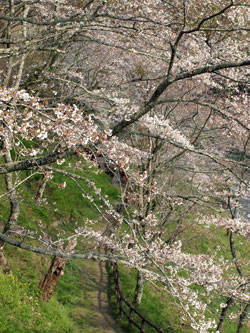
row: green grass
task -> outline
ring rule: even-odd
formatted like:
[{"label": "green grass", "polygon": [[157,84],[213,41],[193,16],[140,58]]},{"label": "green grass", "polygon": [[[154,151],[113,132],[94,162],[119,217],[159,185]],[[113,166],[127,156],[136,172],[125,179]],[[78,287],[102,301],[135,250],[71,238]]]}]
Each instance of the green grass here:
[{"label": "green grass", "polygon": [[[0,316],[1,332],[93,332],[101,332],[101,328],[89,297],[98,289],[98,283],[96,276],[96,264],[85,261],[69,261],[50,302],[44,303],[37,287],[40,280],[47,271],[50,263],[50,258],[38,255],[8,246],[6,246],[6,251],[14,277],[0,274],[0,301],[1,309]],[[57,232],[71,234],[76,226],[84,226],[86,218],[98,221],[99,214],[93,204],[83,197],[80,190],[73,181],[59,174],[55,174],[53,180],[49,181],[44,194],[45,202],[39,207],[33,200],[41,181],[42,175],[36,175],[18,189],[18,193],[20,200],[20,216],[18,224],[39,233],[40,226],[55,239]],[[150,284],[146,283],[141,305],[138,310],[150,321],[160,327],[166,332],[193,332],[188,326],[182,327],[180,321],[180,314],[172,296],[161,293]],[[213,227],[207,229],[193,222],[195,218],[195,212],[191,211],[186,218],[186,223],[190,225],[182,235],[184,251],[195,254],[213,254],[219,244],[218,256],[222,255],[226,259],[231,260],[231,255],[225,230]],[[72,166],[68,170],[91,180],[102,190],[102,195],[106,195],[111,202],[115,204],[120,201],[120,194],[118,189],[111,184],[108,175],[94,168],[89,168],[85,164],[80,170],[74,166],[74,159],[70,160]],[[136,281],[136,270],[120,267],[120,275],[123,294],[128,301],[132,302]],[[132,326],[128,326],[128,320],[119,316],[114,290],[111,282],[109,293],[109,299],[112,310],[120,326],[127,332],[139,332]],[[240,244],[242,238],[235,236],[235,244],[241,265],[248,262],[249,258],[248,247]],[[209,306],[209,312],[218,318],[220,309],[219,305],[226,300],[218,296]],[[0,201],[1,220],[8,220],[9,204],[4,196]],[[176,206],[172,219],[166,227],[170,235],[176,227],[175,215],[179,215],[181,208]],[[93,196],[94,203],[101,205],[100,201],[84,181],[78,181],[84,190]],[[224,332],[231,333],[236,331],[237,323],[226,319]],[[0,194],[4,193],[5,189],[4,178],[0,177]],[[66,180],[67,185],[63,191],[57,186]],[[248,329],[245,324],[242,332],[247,333]],[[155,331],[147,327],[146,333]],[[233,306],[231,312],[240,310]],[[82,248],[87,245],[83,241]],[[31,173],[27,170],[26,177]],[[141,321],[134,316],[134,320]],[[55,168],[63,168],[56,165]]]},{"label": "green grass", "polygon": [[[82,195],[80,188],[69,178],[55,173],[53,179],[48,182],[43,197],[42,205],[37,205],[34,199],[42,179],[42,175],[37,174],[26,181],[24,185],[20,186],[17,191],[20,201],[20,215],[18,220],[18,224],[32,231],[39,232],[42,224],[44,231],[51,233],[55,237],[59,229],[67,232],[73,232],[76,226],[83,226],[86,219],[95,220],[98,218],[99,214],[93,203],[100,205],[104,205],[97,197],[91,188],[84,181],[78,180],[79,184],[87,193],[93,197],[94,202],[92,203]],[[89,168],[86,164],[80,171],[74,168],[74,160],[71,158],[70,163],[72,164],[68,171],[75,173],[92,181],[100,188],[103,196],[107,196],[111,203],[115,203],[120,201],[119,197],[120,193],[118,189],[110,183],[110,178],[104,173],[95,168]],[[0,220],[7,220],[9,213],[9,203],[6,196],[0,199],[0,211],[1,213]],[[0,177],[0,195],[5,192],[5,186],[4,177]],[[65,189],[61,189],[58,185],[63,183],[65,180],[67,185]],[[25,171],[26,177],[30,175],[32,171]],[[61,226],[55,229],[55,224]],[[56,165],[55,168],[61,168],[61,166]]]},{"label": "green grass", "polygon": [[[145,318],[160,328],[164,329],[164,332],[182,332],[182,328],[179,319],[179,315],[176,311],[176,307],[173,298],[162,296],[165,294],[159,292],[152,284],[146,282],[144,289],[141,305],[137,309]],[[139,331],[133,325],[129,325],[128,320],[125,315],[120,316],[115,293],[115,287],[111,268],[109,268],[109,302],[113,312],[113,315],[116,319],[118,323],[126,332],[136,333]],[[137,274],[136,270],[127,268],[119,264],[119,270],[122,293],[125,299],[131,304],[132,304],[133,297],[136,284],[136,278]],[[154,332],[156,330],[145,324],[145,332],[148,333]],[[133,319],[137,324],[141,325],[141,320],[135,313]],[[123,302],[123,309],[129,314],[129,307]]]},{"label": "green grass", "polygon": [[[163,292],[159,292],[152,284],[146,282],[144,289],[141,305],[137,309],[143,316],[166,332],[193,332],[193,330],[188,323],[183,326],[180,321],[181,314],[172,296]],[[109,271],[110,280],[109,293],[109,301],[112,312],[118,324],[123,328],[125,332],[133,333],[137,333],[138,331],[133,325],[129,325],[128,320],[125,315],[120,315],[115,292],[115,288],[112,273],[112,268]],[[119,265],[120,278],[122,293],[126,300],[132,304],[133,296],[136,283],[136,274],[135,270],[126,268]],[[239,314],[242,310],[239,305],[233,305],[229,310],[224,325],[223,332],[230,333],[236,332],[238,322]],[[220,304],[226,302],[226,297],[216,296],[208,306],[206,316],[211,318],[216,318],[216,322],[218,323],[219,317],[221,311]],[[242,333],[249,333],[249,323],[246,318],[246,322],[242,329]],[[145,328],[145,332],[148,333],[155,332],[155,330],[146,325]],[[141,321],[137,315],[134,315],[133,319],[140,325]],[[123,302],[123,308],[129,315],[129,308]],[[236,319],[231,319],[228,317],[232,314],[236,314]],[[200,287],[195,287],[199,289]]]},{"label": "green grass", "polygon": [[39,291],[36,285],[33,285],[30,278],[25,282],[18,279],[16,275],[8,275],[0,273],[0,305],[1,309],[0,314],[0,318],[1,332],[24,332],[22,333],[31,332],[76,332],[73,324],[68,316],[67,309],[54,298],[48,303],[43,302]]},{"label": "green grass", "polygon": [[[5,250],[13,275],[11,276],[0,274],[0,332],[49,332],[53,333],[70,332],[92,332],[92,328],[101,331],[101,327],[96,318],[96,312],[92,309],[87,296],[90,293],[95,293],[97,289],[96,270],[96,263],[85,261],[69,261],[66,266],[65,273],[60,279],[52,299],[47,303],[43,302],[38,287],[39,282],[47,271],[50,264],[51,258],[39,255],[6,245]],[[41,227],[44,232],[48,233],[55,239],[57,233],[70,235],[77,226],[84,226],[86,219],[98,220],[99,214],[92,203],[83,197],[80,190],[73,181],[59,174],[55,174],[54,178],[48,182],[44,194],[45,201],[39,207],[34,200],[43,175],[36,174],[17,189],[20,202],[20,215],[17,224],[35,232],[37,238]],[[95,183],[97,187],[101,188],[101,193],[106,196],[112,202],[116,203],[119,199],[119,190],[112,185],[108,176],[94,167],[90,169],[85,164],[80,171],[74,167],[74,160],[70,159],[71,165],[70,171],[87,178]],[[9,202],[4,196],[0,201],[0,220],[7,221],[9,214]],[[94,193],[92,189],[87,186],[86,182],[80,180],[79,184],[94,198],[94,203],[100,204],[100,201]],[[0,177],[0,194],[5,193],[5,186],[4,177]],[[67,185],[63,191],[57,185],[66,181]],[[26,171],[25,176],[30,175],[31,171]],[[82,250],[85,246],[84,241],[81,245]],[[20,179],[25,179],[22,174]],[[61,167],[55,165],[56,169]],[[31,242],[36,245],[35,241]]]},{"label": "green grass", "polygon": [[[213,226],[208,228],[195,222],[197,212],[191,210],[186,217],[184,222],[186,227],[181,236],[183,243],[183,251],[187,253],[213,255],[217,250],[217,254],[215,260],[223,256],[224,260],[232,261],[232,256],[230,251],[229,238],[225,229]],[[138,310],[149,320],[158,326],[164,329],[164,332],[193,332],[193,330],[188,324],[182,327],[180,321],[181,313],[174,301],[173,297],[163,292],[161,293],[153,286],[147,282],[145,286],[141,305]],[[132,303],[136,282],[136,271],[119,265],[121,284],[123,294],[128,301]],[[237,254],[238,260],[245,273],[249,273],[249,240],[245,239],[243,244],[241,236],[234,235],[234,243]],[[228,312],[225,322],[223,332],[236,332],[238,322],[239,314],[242,310],[238,306],[234,305]],[[126,332],[138,332],[132,325],[128,326],[128,320],[124,317],[119,317],[119,311],[116,300],[114,285],[110,290],[110,303],[120,325],[124,328]],[[207,305],[206,318],[215,318],[218,324],[219,316],[221,311],[220,304],[225,303],[226,298],[220,295],[215,295],[213,302]],[[171,234],[177,225],[174,219],[166,226],[166,230]],[[228,318],[228,316],[233,313],[237,314],[237,321]],[[249,330],[249,323],[244,325],[242,332],[247,333]],[[229,274],[238,274],[234,265]],[[154,329],[146,328],[146,332],[154,332]],[[133,317],[138,323],[142,322],[136,316]],[[193,286],[200,291],[202,291],[202,287]],[[124,305],[128,314],[130,310]],[[207,299],[202,299],[205,303]],[[111,274],[111,282],[113,283]]]},{"label": "green grass", "polygon": [[[102,332],[102,323],[98,307],[98,291],[100,278],[98,275],[98,263],[86,260],[72,260],[67,262],[64,275],[60,279],[53,296],[48,303],[44,303],[41,298],[40,291],[37,287],[39,282],[47,271],[50,264],[50,258],[19,249],[14,249],[10,246],[6,246],[6,254],[9,260],[14,278],[7,275],[1,274],[4,280],[17,281],[11,288],[7,288],[0,278],[1,285],[0,290],[0,305],[3,309],[0,325],[2,321],[6,328],[3,332],[47,332],[55,333],[68,332],[84,332],[93,333]],[[6,299],[10,299],[13,304],[9,309],[5,309]],[[17,309],[13,312],[15,328],[10,322],[13,318],[10,313],[13,306]],[[26,311],[30,312],[31,316],[26,318]],[[42,328],[40,321],[47,323]],[[23,304],[27,304],[27,308],[22,308]],[[23,301],[19,302],[20,296]],[[26,327],[26,331],[22,327]],[[4,290],[1,290],[3,285]],[[15,292],[12,291],[15,287]],[[34,301],[36,303],[34,308]],[[43,315],[36,315],[40,313]]]}]

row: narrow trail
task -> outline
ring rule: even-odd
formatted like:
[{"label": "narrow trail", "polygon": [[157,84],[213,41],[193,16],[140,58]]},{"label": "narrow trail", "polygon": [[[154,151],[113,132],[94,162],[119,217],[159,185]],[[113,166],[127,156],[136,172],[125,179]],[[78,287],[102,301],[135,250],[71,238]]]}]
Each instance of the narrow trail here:
[{"label": "narrow trail", "polygon": [[98,303],[98,309],[101,315],[101,320],[103,331],[101,332],[122,332],[116,325],[116,324],[113,318],[111,317],[109,307],[107,294],[108,284],[107,286],[108,280],[108,278],[106,270],[105,265],[102,261],[98,263],[99,269],[99,276],[98,293],[97,297]]},{"label": "narrow trail", "polygon": [[82,274],[83,274],[82,283],[84,286],[84,291],[83,296],[84,300],[84,304],[80,304],[76,311],[75,315],[75,319],[78,323],[79,331],[85,333],[124,333],[116,324],[110,313],[107,294],[108,286],[108,276],[106,271],[105,264],[101,262],[97,263],[86,263],[86,266],[84,266]]}]

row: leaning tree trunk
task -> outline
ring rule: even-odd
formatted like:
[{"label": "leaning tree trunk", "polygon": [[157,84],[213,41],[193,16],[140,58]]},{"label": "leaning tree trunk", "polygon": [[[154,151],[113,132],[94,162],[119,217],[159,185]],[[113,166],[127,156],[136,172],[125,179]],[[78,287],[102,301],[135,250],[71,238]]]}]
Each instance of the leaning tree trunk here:
[{"label": "leaning tree trunk", "polygon": [[240,316],[238,325],[236,333],[241,333],[243,326],[243,322],[244,324],[245,319],[247,316],[248,311],[250,307],[250,302],[248,302]]},{"label": "leaning tree trunk", "polygon": [[[44,279],[41,280],[38,287],[42,290],[43,294],[43,300],[47,302],[48,302],[53,295],[55,287],[56,287],[60,278],[64,273],[64,270],[67,259],[56,257],[54,257],[52,261],[49,269],[47,274],[45,275]],[[76,239],[72,239],[68,244],[65,249],[64,252],[69,253],[71,253],[75,247],[77,243]]]},{"label": "leaning tree trunk", "polygon": [[40,185],[36,195],[36,202],[39,206],[40,205],[42,200],[43,196],[46,186],[47,183],[49,178],[48,179],[48,175],[44,174]]},{"label": "leaning tree trunk", "polygon": [[141,300],[143,295],[143,292],[145,281],[143,273],[142,274],[139,270],[137,273],[137,279],[136,286],[134,294],[133,304],[137,306],[139,306],[141,304]]},{"label": "leaning tree trunk", "polygon": [[[10,213],[8,221],[4,225],[3,233],[7,233],[11,230],[15,229],[19,215],[19,203],[17,193],[14,185],[12,173],[7,173],[5,177],[6,188],[8,197],[10,204]],[[9,64],[8,68],[3,84],[4,88],[13,88],[17,91],[19,87],[21,80],[26,56],[25,52],[20,58],[20,62],[17,62],[14,67],[14,62],[16,62],[16,58],[14,55],[10,56],[8,60]],[[9,163],[13,162],[11,154],[12,147],[13,137],[9,129],[8,131],[9,134],[5,137],[4,142],[4,150],[5,152],[4,157],[5,163]],[[5,244],[1,239],[0,244],[0,264],[5,272],[11,272],[8,262],[4,254],[4,246]],[[12,32],[15,27],[15,22],[12,23],[9,21],[6,27],[4,27],[2,31],[8,39],[12,40]],[[17,7],[14,0],[9,0],[9,6],[10,14],[13,18],[15,16]],[[23,21],[22,26],[22,34],[25,40],[27,36],[27,23]],[[22,16],[25,18],[28,16],[29,6],[25,5],[24,4]],[[14,97],[11,102],[12,106],[17,103]],[[6,44],[6,48],[11,49],[11,44]]]},{"label": "leaning tree trunk", "polygon": [[223,328],[226,317],[227,312],[232,304],[233,304],[233,297],[229,297],[226,302],[226,307],[222,308],[219,321],[217,328],[216,329],[216,333],[217,331],[221,333],[223,332]]},{"label": "leaning tree trunk", "polygon": [[3,271],[3,272],[8,273],[10,272],[10,268],[7,260],[4,254],[4,243],[1,239],[0,242],[0,265]]},{"label": "leaning tree trunk", "polygon": [[[5,180],[6,190],[10,205],[10,212],[8,220],[4,224],[3,233],[7,233],[11,230],[15,230],[20,211],[19,206],[19,202],[17,193],[15,188],[13,184],[13,177],[11,173],[7,174],[6,173]],[[0,265],[5,273],[11,273],[10,268],[8,262],[4,254],[4,245],[5,245],[4,241],[0,240]],[[12,159],[10,151],[11,147],[7,140],[6,140],[4,144],[4,146],[6,150],[4,157],[5,162],[8,163],[12,162]]]}]

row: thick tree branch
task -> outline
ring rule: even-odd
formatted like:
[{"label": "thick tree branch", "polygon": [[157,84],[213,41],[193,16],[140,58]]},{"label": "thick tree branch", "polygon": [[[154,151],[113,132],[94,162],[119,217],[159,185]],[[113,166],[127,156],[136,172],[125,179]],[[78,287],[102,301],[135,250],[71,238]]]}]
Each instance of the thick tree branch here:
[{"label": "thick tree branch", "polygon": [[223,332],[223,326],[226,318],[226,314],[230,307],[233,303],[233,298],[231,297],[225,302],[226,306],[223,308],[222,308],[219,321],[218,325],[216,329],[216,331]]},{"label": "thick tree branch", "polygon": [[32,158],[21,161],[17,161],[3,164],[0,165],[0,174],[4,174],[12,172],[21,170],[36,169],[40,168],[42,166],[50,164],[55,162],[59,159],[71,156],[75,154],[76,154],[76,152],[72,150],[67,150],[63,152],[54,152],[45,156],[40,157],[36,158]]},{"label": "thick tree branch", "polygon": [[237,62],[227,62],[214,65],[210,65],[201,67],[193,70],[178,74],[174,77],[168,77],[158,85],[150,99],[143,108],[133,115],[130,120],[126,121],[125,119],[122,120],[113,127],[113,135],[116,135],[122,130],[131,124],[132,124],[138,120],[150,111],[155,105],[158,99],[167,88],[169,86],[175,82],[182,80],[200,75],[207,73],[212,73],[224,69],[235,68],[247,66],[250,66],[250,59],[245,61]]},{"label": "thick tree branch", "polygon": [[248,302],[241,314],[240,316],[238,325],[236,333],[240,333],[242,330],[242,326],[243,328],[244,321],[247,315],[248,311],[250,307],[250,302]]},{"label": "thick tree branch", "polygon": [[[27,251],[43,255],[54,256],[59,258],[72,259],[77,259],[90,260],[108,262],[119,263],[131,267],[133,267],[130,262],[118,256],[111,253],[107,254],[102,254],[93,252],[89,252],[84,254],[76,253],[69,253],[61,251],[36,247],[29,245],[21,240],[16,240],[7,236],[0,232],[0,240],[11,245]],[[153,271],[148,270],[137,266],[137,270],[145,274],[154,275]],[[159,274],[155,273],[157,276]]]},{"label": "thick tree branch", "polygon": [[232,0],[231,3],[227,6],[223,8],[217,12],[207,17],[203,18],[195,28],[185,31],[183,32],[186,33],[192,33],[200,30],[201,26],[206,22],[218,16],[219,16],[224,13],[234,5]]}]

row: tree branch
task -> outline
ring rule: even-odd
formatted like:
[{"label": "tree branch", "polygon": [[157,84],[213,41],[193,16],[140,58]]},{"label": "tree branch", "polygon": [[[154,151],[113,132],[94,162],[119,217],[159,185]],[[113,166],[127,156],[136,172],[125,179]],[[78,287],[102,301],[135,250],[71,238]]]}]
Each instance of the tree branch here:
[{"label": "tree branch", "polygon": [[201,67],[193,70],[178,74],[174,77],[168,77],[158,85],[150,99],[143,108],[133,115],[130,120],[127,121],[124,119],[112,127],[113,135],[117,135],[120,131],[138,120],[150,111],[155,105],[158,99],[167,88],[169,86],[175,82],[182,80],[200,75],[207,73],[212,73],[219,70],[232,68],[236,68],[246,66],[250,66],[250,59],[245,61],[237,62],[226,62],[214,65],[210,65]]},{"label": "tree branch", "polygon": [[45,156],[40,157],[36,158],[27,159],[22,161],[18,161],[2,164],[0,166],[0,174],[4,174],[16,171],[23,170],[36,169],[44,165],[50,164],[55,162],[59,159],[66,157],[72,156],[72,155],[76,154],[76,152],[72,150],[67,150],[63,152],[54,152]]},{"label": "tree branch", "polygon": [[248,311],[250,307],[250,302],[248,302],[240,316],[238,325],[236,333],[240,333],[242,329],[244,322],[245,318],[247,315]]}]

